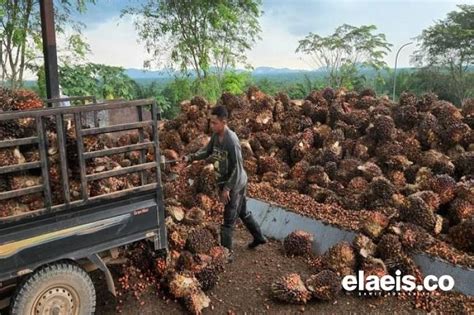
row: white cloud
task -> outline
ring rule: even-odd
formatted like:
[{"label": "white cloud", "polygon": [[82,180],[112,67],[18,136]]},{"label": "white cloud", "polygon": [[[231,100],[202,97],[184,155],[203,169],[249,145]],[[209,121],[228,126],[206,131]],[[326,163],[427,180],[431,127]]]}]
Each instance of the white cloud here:
[{"label": "white cloud", "polygon": [[142,68],[144,60],[148,57],[143,44],[138,42],[138,36],[131,18],[125,18],[121,19],[117,16],[109,19],[99,24],[93,29],[84,31],[84,35],[91,49],[91,53],[88,57],[90,62],[105,64],[127,68]]},{"label": "white cloud", "polygon": [[307,69],[312,68],[300,59],[295,53],[298,43],[299,38],[289,33],[287,26],[283,23],[275,23],[275,20],[270,16],[264,15],[261,19],[261,23],[262,31],[261,36],[262,40],[257,42],[251,51],[248,52],[248,60],[252,66],[256,67],[261,66],[268,66],[282,68]]}]

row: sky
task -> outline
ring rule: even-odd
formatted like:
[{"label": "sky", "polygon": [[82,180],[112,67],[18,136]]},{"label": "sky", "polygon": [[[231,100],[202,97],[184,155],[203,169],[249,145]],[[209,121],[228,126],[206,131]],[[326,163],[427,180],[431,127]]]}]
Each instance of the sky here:
[{"label": "sky", "polygon": [[[371,24],[377,26],[377,31],[385,34],[388,42],[393,44],[392,50],[384,60],[393,68],[396,51],[403,44],[409,42],[437,20],[445,18],[447,13],[456,9],[456,4],[474,4],[474,0],[455,1],[447,0],[428,1],[424,0],[409,1],[405,0],[334,0],[330,1],[300,0],[263,0],[263,14],[260,20],[262,31],[261,38],[247,54],[248,60],[253,67],[268,66],[277,68],[310,69],[315,68],[307,59],[295,53],[299,40],[311,32],[325,36],[333,32],[336,27],[345,23],[356,26]],[[89,7],[86,13],[75,17],[87,25],[83,33],[92,50],[89,61],[128,68],[142,68],[147,55],[130,18],[120,18],[121,9],[131,4],[135,4],[141,0],[97,0],[97,4]],[[417,46],[413,44],[404,48],[399,57],[399,67],[409,67],[410,56]]]}]

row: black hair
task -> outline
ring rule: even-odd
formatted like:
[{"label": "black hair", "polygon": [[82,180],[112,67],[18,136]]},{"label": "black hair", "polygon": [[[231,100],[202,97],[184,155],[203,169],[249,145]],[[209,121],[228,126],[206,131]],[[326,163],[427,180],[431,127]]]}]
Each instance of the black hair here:
[{"label": "black hair", "polygon": [[225,106],[219,105],[213,108],[211,112],[211,115],[214,115],[221,119],[227,119],[228,117],[228,112]]}]

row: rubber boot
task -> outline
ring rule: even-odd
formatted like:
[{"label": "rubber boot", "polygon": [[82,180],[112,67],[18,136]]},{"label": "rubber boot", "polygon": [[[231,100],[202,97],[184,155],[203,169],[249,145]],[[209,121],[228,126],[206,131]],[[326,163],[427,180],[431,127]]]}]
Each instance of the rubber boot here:
[{"label": "rubber boot", "polygon": [[247,216],[242,219],[243,222],[246,227],[253,237],[253,241],[247,245],[249,249],[253,249],[260,245],[267,243],[267,239],[266,239],[261,231],[260,227],[253,217],[251,213],[250,212]]},{"label": "rubber boot", "polygon": [[225,226],[221,226],[221,245],[229,250],[229,254],[228,263],[232,262],[234,258],[233,255],[233,243],[232,245],[233,228],[231,227]]}]

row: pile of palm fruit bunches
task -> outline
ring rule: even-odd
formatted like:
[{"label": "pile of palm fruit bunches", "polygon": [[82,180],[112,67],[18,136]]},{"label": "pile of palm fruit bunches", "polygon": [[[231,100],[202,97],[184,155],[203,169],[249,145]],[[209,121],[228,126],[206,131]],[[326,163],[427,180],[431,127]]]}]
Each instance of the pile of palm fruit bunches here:
[{"label": "pile of palm fruit bunches", "polygon": [[[340,290],[332,284],[337,277],[361,268],[377,274],[400,269],[407,273],[420,274],[409,253],[422,251],[454,263],[474,267],[474,99],[466,99],[460,108],[430,93],[418,96],[408,92],[402,93],[398,103],[391,102],[386,96],[378,97],[371,88],[357,92],[327,88],[312,92],[303,100],[290,100],[286,94],[268,95],[253,87],[244,95],[222,94],[216,104],[226,106],[230,114],[228,125],[240,138],[245,168],[249,176],[248,194],[252,197],[277,203],[290,210],[359,233],[353,244],[340,244],[312,262],[323,274],[317,274],[302,285],[296,274],[273,285],[274,292],[284,292],[284,287],[307,288],[300,301],[316,296],[323,300],[333,296]],[[214,284],[226,253],[218,244],[218,238],[212,220],[218,220],[223,208],[217,197],[213,165],[203,160],[187,165],[183,163],[167,164],[163,171],[171,261],[155,258],[156,263],[140,279],[160,275],[159,285],[168,289],[174,297],[182,299],[191,311],[198,312],[209,303],[203,291]],[[181,112],[175,119],[162,121],[159,128],[161,153],[169,160],[178,160],[183,155],[195,152],[209,141],[210,132],[209,123],[211,104],[201,97],[197,96],[181,103]],[[54,203],[62,203],[55,122],[52,118],[46,122],[51,183]],[[26,90],[13,91],[2,89],[0,93],[0,109],[4,111],[25,110],[44,106],[35,94]],[[88,160],[87,173],[96,173],[140,163],[140,151]],[[89,196],[95,196],[139,185],[139,173],[103,179],[89,184]],[[140,140],[137,131],[116,137],[112,135],[88,136],[85,140],[85,150],[90,151],[136,143]],[[80,198],[76,142],[73,124],[68,124],[67,145],[71,199]],[[42,194],[3,201],[0,207],[0,217],[10,216],[43,207]],[[39,160],[39,155],[35,146],[22,146],[14,149],[0,149],[0,166],[10,165]],[[30,171],[1,177],[0,192],[28,187],[41,182],[41,175]],[[25,137],[35,133],[34,123],[27,120],[0,122],[0,140]],[[295,240],[286,242],[290,254],[306,252],[304,231]],[[327,292],[314,292],[319,283],[327,283]],[[128,275],[124,274],[124,288],[130,288]],[[155,159],[151,150],[145,157],[150,161]],[[149,139],[150,131],[145,131],[145,138]]]}]

